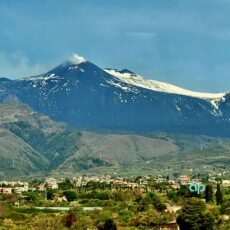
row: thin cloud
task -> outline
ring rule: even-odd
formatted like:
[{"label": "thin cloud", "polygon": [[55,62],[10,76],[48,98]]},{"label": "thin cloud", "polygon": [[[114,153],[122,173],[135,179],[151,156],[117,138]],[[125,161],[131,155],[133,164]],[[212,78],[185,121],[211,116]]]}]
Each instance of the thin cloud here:
[{"label": "thin cloud", "polygon": [[22,54],[22,52],[15,52],[11,54],[7,54],[3,52],[0,52],[0,77],[8,77],[14,79],[16,78],[28,76],[40,74],[46,71],[48,69],[43,65],[38,63],[32,64],[29,59],[29,58]]}]

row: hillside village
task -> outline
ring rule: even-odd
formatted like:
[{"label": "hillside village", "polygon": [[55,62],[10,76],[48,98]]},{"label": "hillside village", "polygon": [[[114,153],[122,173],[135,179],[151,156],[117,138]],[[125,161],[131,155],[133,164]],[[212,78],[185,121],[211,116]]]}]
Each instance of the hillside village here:
[{"label": "hillside village", "polygon": [[[193,205],[200,205],[205,212],[209,211],[211,216],[215,209],[215,215],[209,224],[216,226],[222,226],[222,229],[227,229],[230,223],[229,215],[230,215],[229,203],[230,195],[230,180],[215,178],[199,177],[201,178],[191,178],[185,175],[180,175],[176,178],[172,178],[161,176],[154,177],[148,176],[139,176],[134,179],[118,176],[105,175],[91,176],[83,175],[71,178],[59,178],[49,177],[42,179],[35,179],[27,182],[17,181],[0,181],[0,207],[4,210],[8,210],[1,214],[0,211],[0,227],[17,226],[17,230],[26,223],[19,218],[20,214],[31,223],[25,224],[33,229],[35,225],[40,226],[45,224],[46,229],[69,229],[70,225],[72,229],[104,229],[102,225],[106,225],[108,218],[120,229],[131,229],[141,229],[141,225],[145,229],[179,229],[180,221],[178,223],[178,218],[182,215],[184,206],[192,199]],[[198,193],[189,191],[190,185],[202,185],[203,183],[206,187],[206,192]],[[221,188],[222,197],[220,203],[216,196],[219,184]],[[33,215],[38,217],[37,221],[30,221]],[[73,219],[69,226],[67,222],[70,215]],[[216,222],[217,218],[222,222]],[[55,218],[52,213],[56,213]],[[50,225],[55,222],[54,226]]]},{"label": "hillside village", "polygon": [[[100,184],[105,184],[108,188],[108,186],[113,190],[130,190],[128,189],[135,190],[139,190],[146,191],[151,190],[151,183],[153,180],[148,176],[142,177],[138,177],[134,180],[126,178],[120,177],[113,177],[109,175],[102,175],[100,176],[84,176],[74,177],[70,180],[73,185],[77,188],[82,188],[87,187],[89,182],[96,182]],[[13,194],[11,193],[22,194],[23,192],[34,191],[44,191],[47,189],[55,190],[59,188],[59,183],[65,182],[65,178],[61,178],[57,179],[52,177],[46,177],[43,182],[39,182],[35,184],[27,182],[17,181],[0,181],[0,193],[7,194]],[[186,175],[182,175],[175,179],[170,179],[166,177],[159,176],[153,179],[157,183],[162,183],[167,182],[173,189],[178,189],[182,186],[186,186],[195,183],[202,183],[203,178],[193,179]],[[223,178],[222,183],[222,187],[230,187],[230,180],[224,179]],[[213,179],[209,179],[209,183],[217,183],[214,177]]]}]

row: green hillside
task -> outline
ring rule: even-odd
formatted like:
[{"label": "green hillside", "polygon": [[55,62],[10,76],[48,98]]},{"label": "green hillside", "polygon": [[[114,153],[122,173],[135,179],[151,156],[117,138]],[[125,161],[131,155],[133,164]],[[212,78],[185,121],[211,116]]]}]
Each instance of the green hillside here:
[{"label": "green hillside", "polygon": [[230,161],[230,139],[222,138],[216,138],[199,135],[195,135],[173,134],[161,132],[148,133],[143,135],[127,134],[96,133],[83,131],[69,131],[64,124],[55,122],[47,117],[33,111],[27,106],[15,103],[0,104],[0,176],[1,178],[51,174],[72,174],[80,172],[85,173],[98,173],[116,171],[137,174],[173,174],[174,172],[187,173],[209,173],[211,170],[224,172],[229,165]]}]

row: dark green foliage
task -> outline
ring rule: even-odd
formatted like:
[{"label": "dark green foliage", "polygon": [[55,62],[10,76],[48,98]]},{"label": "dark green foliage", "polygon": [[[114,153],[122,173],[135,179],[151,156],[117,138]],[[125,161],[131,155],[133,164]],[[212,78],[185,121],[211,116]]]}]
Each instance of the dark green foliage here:
[{"label": "dark green foliage", "polygon": [[138,201],[138,205],[136,207],[136,211],[139,212],[144,212],[148,210],[149,203],[149,199],[147,197],[143,197],[139,200],[141,201]]},{"label": "dark green foliage", "polygon": [[179,198],[183,198],[200,197],[201,199],[202,195],[203,194],[199,194],[189,191],[189,190],[188,186],[184,185],[181,185],[179,189],[174,189],[168,192],[167,194],[170,200],[171,199],[175,201],[179,200],[177,199]]},{"label": "dark green foliage", "polygon": [[68,202],[69,202],[73,201],[77,199],[77,196],[75,192],[73,191],[65,191],[64,190],[63,195],[65,195],[66,198]]},{"label": "dark green foliage", "polygon": [[89,200],[85,199],[83,200],[81,200],[80,199],[79,204],[82,204],[83,207],[114,207],[116,204],[117,203],[111,200],[106,200],[90,199]]},{"label": "dark green foliage", "polygon": [[[163,226],[162,225],[172,221],[172,218],[167,214],[162,213],[158,212],[154,209],[150,208],[150,209],[144,212],[138,213],[130,220],[131,226],[139,227],[136,229],[159,229],[160,225],[161,226],[163,230]],[[151,227],[155,227],[158,226],[157,228],[148,228]]]},{"label": "dark green foliage", "polygon": [[214,229],[215,224],[215,220],[213,214],[207,211],[206,212],[206,207],[204,202],[198,198],[193,197],[195,198],[189,198],[184,204],[177,218],[177,222],[179,225],[181,230],[210,230]]},{"label": "dark green foliage", "polygon": [[216,203],[217,205],[221,205],[223,202],[223,194],[221,190],[220,183],[217,183],[216,199]]},{"label": "dark green foliage", "polygon": [[86,204],[90,201],[87,199],[81,199],[79,202],[79,204]]},{"label": "dark green foliage", "polygon": [[58,184],[59,188],[63,190],[69,190],[74,188],[74,184],[69,180],[71,179],[66,178],[65,181]]},{"label": "dark green foliage", "polygon": [[138,195],[135,198],[135,202],[137,203],[136,207],[136,211],[140,212],[144,212],[148,210],[149,209],[149,205],[151,205],[158,211],[163,212],[166,208],[165,204],[163,204],[161,200],[155,193],[151,192],[148,192],[146,196]]},{"label": "dark green foliage", "polygon": [[26,200],[30,201],[34,201],[38,198],[37,197],[36,193],[32,192],[24,192],[23,195],[25,196]]},{"label": "dark green foliage", "polygon": [[[133,195],[132,193],[125,191],[117,191],[113,192],[111,197],[114,201],[119,202],[130,201],[130,200]],[[138,199],[137,196],[136,199]]]},{"label": "dark green foliage", "polygon": [[47,189],[47,199],[49,200],[53,200],[54,196],[54,194],[53,190],[49,189],[48,191]]},{"label": "dark green foliage", "polygon": [[177,195],[181,197],[188,197],[188,195],[189,191],[187,186],[183,185],[181,185],[179,189],[177,191]]},{"label": "dark green foliage", "polygon": [[220,211],[222,214],[230,215],[230,200],[227,200],[223,202],[221,206]]},{"label": "dark green foliage", "polygon": [[48,209],[44,209],[28,208],[18,208],[13,210],[20,212],[18,213],[30,214],[34,216],[40,213],[48,213],[46,214],[53,213],[58,213],[63,211]]},{"label": "dark green foliage", "polygon": [[180,173],[178,172],[174,172],[173,175],[173,176],[176,180],[180,175]]},{"label": "dark green foliage", "polygon": [[107,192],[103,192],[91,191],[93,192],[83,193],[79,195],[79,198],[84,199],[92,199],[105,200],[109,200],[109,194]]},{"label": "dark green foliage", "polygon": [[104,182],[102,183],[93,181],[89,181],[86,186],[88,188],[86,189],[94,190],[99,189],[103,190],[107,188],[110,188],[111,186],[111,184],[108,184]]},{"label": "dark green foliage", "polygon": [[140,183],[140,178],[141,180],[142,176],[137,176],[134,181],[138,183],[139,181]]},{"label": "dark green foliage", "polygon": [[111,166],[111,164],[101,159],[96,156],[82,156],[78,157],[76,161],[75,161],[73,165],[74,169],[79,170],[88,170],[95,167],[106,166]]},{"label": "dark green foliage", "polygon": [[173,201],[175,202],[179,199],[178,198],[176,191],[173,190],[175,189],[172,190],[168,192],[167,193],[168,198]]},{"label": "dark green foliage", "polygon": [[212,186],[213,185],[209,184],[206,186],[205,195],[205,199],[207,203],[212,202],[213,202],[213,191]]},{"label": "dark green foliage", "polygon": [[106,220],[104,224],[104,226],[99,228],[101,230],[117,230],[116,222],[115,224],[113,220],[109,218],[109,219]]},{"label": "dark green foliage", "polygon": [[230,195],[230,188],[226,188],[224,192],[226,195]]},{"label": "dark green foliage", "polygon": [[161,212],[165,210],[166,208],[165,204],[163,204],[159,197],[154,193],[150,192],[152,193],[148,193],[147,196],[150,198],[151,202],[155,209]]}]

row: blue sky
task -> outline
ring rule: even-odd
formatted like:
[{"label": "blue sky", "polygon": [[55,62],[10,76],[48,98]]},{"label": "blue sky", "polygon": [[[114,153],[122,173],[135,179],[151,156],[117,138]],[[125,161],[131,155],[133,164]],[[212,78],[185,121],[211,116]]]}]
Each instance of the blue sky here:
[{"label": "blue sky", "polygon": [[85,57],[92,62],[102,67],[127,68],[148,78],[172,83],[193,90],[215,92],[230,90],[230,0],[80,0],[22,0],[18,1],[0,0],[0,76],[16,78],[45,72],[62,62],[73,53],[77,53]]}]

